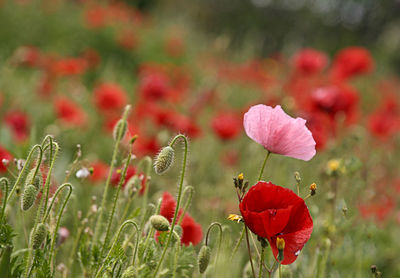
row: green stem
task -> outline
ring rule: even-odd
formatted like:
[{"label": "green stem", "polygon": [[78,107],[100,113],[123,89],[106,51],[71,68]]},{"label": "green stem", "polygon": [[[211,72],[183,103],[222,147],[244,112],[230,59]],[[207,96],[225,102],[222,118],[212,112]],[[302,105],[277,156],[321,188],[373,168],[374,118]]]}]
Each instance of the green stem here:
[{"label": "green stem", "polygon": [[143,184],[144,188],[143,196],[142,201],[142,210],[144,211],[147,205],[148,199],[148,190],[149,192],[148,183],[152,163],[152,159],[148,156],[145,156],[139,163],[138,168],[141,168],[142,165],[145,164],[144,169],[144,175],[145,183]]},{"label": "green stem", "polygon": [[216,265],[220,251],[221,247],[222,239],[223,230],[222,232],[222,226],[221,224],[217,222],[213,222],[209,227],[206,234],[205,245],[208,245],[208,240],[209,234],[211,230],[214,226],[218,226],[220,233],[219,232],[219,237],[217,253],[216,255],[214,264]]},{"label": "green stem", "polygon": [[189,190],[189,194],[186,200],[185,204],[183,208],[183,210],[178,220],[178,225],[182,225],[181,224],[183,220],[184,214],[185,214],[187,210],[189,205],[190,205],[192,199],[194,188],[191,186],[186,186],[184,190],[182,195],[183,195],[184,197]]},{"label": "green stem", "polygon": [[64,211],[66,205],[71,195],[73,190],[72,185],[68,183],[63,183],[57,190],[53,196],[52,201],[49,207],[47,215],[50,213],[52,205],[53,205],[54,201],[61,190],[62,190],[67,187],[69,189],[68,194],[64,200],[58,214],[56,225],[54,230],[50,248],[49,261],[50,265],[53,266],[53,258],[55,255],[53,257],[55,243],[56,242],[57,232],[59,228],[61,220],[62,215]]},{"label": "green stem", "polygon": [[258,179],[259,182],[262,178],[265,167],[270,154],[270,151],[267,150],[267,154],[266,155],[261,169],[260,172]]},{"label": "green stem", "polygon": [[9,180],[7,178],[3,177],[1,178],[0,179],[0,185],[3,182],[5,185],[5,194],[3,202],[2,210],[1,211],[0,222],[2,221],[4,216],[7,203],[8,197],[9,184]]},{"label": "green stem", "polygon": [[119,196],[119,193],[124,183],[127,171],[132,157],[131,153],[129,153],[128,158],[127,158],[123,172],[121,174],[120,179],[117,190],[114,197],[113,206],[108,220],[107,223],[106,235],[103,244],[101,252],[102,255],[109,239],[110,232],[113,218],[115,213],[117,201]]},{"label": "green stem", "polygon": [[[47,137],[50,142],[49,141],[50,153],[50,158],[51,164],[48,175],[52,176],[51,175],[51,172],[53,168],[55,161],[56,158],[58,153],[58,148],[59,150],[58,144],[53,142],[53,138],[50,136],[46,136],[42,144],[42,146],[47,139]],[[45,196],[44,211],[46,211],[48,203],[48,202],[50,179],[47,179],[45,185],[45,192],[46,192]],[[55,146],[55,152],[53,157],[53,155],[53,143]]]},{"label": "green stem", "polygon": [[[97,272],[95,278],[101,277],[100,276],[105,266],[107,261],[111,254],[116,244],[121,232],[126,225],[130,224],[134,226],[138,235],[137,238],[136,246],[135,250],[134,257],[136,257],[137,247],[138,247],[139,235],[139,229],[137,225],[134,221],[130,220],[127,220],[121,225],[113,241],[113,243],[106,257],[101,265],[100,269]],[[133,263],[134,265],[134,260]]]},{"label": "green stem", "polygon": [[283,277],[282,276],[282,265],[283,264],[279,263],[279,278]]},{"label": "green stem", "polygon": [[232,260],[238,249],[244,237],[245,231],[245,226],[244,226],[241,233],[240,237],[235,246],[232,252],[231,259]]},{"label": "green stem", "polygon": [[174,262],[173,267],[172,274],[172,278],[175,278],[176,276],[176,271],[178,263],[179,257],[180,248],[181,244],[181,239],[178,234],[174,231],[173,231],[175,238],[176,238]]},{"label": "green stem", "polygon": [[27,168],[31,161],[33,153],[38,149],[40,161],[41,163],[42,154],[42,150],[41,146],[37,144],[38,145],[34,145],[29,153],[27,158],[24,164],[23,168],[20,172],[9,195],[8,196],[7,202],[8,204],[10,200],[17,187],[18,187],[25,173]]},{"label": "green stem", "polygon": [[264,253],[265,249],[263,246],[261,249],[261,252],[259,264],[259,271],[258,278],[261,278],[262,276],[263,269],[263,265]]},{"label": "green stem", "polygon": [[[94,235],[93,239],[93,243],[97,243],[101,232],[101,228],[103,219],[105,212],[105,208],[107,200],[109,187],[110,187],[110,183],[111,179],[114,169],[116,161],[119,145],[122,139],[122,130],[121,128],[118,134],[114,147],[111,163],[109,170],[101,203],[99,215],[96,222]],[[128,113],[130,109],[130,105],[126,105],[122,118],[124,120],[126,120]]]},{"label": "green stem", "polygon": [[155,278],[157,275],[162,263],[167,250],[171,240],[178,214],[179,208],[182,192],[182,190],[184,179],[186,168],[187,157],[188,149],[188,141],[185,135],[179,134],[173,139],[169,145],[170,146],[172,147],[177,140],[177,139],[182,138],[184,142],[185,146],[184,149],[184,154],[182,170],[178,191],[177,201],[174,216],[171,225],[170,232],[166,243],[163,250],[161,257],[157,265],[152,277]]},{"label": "green stem", "polygon": [[248,232],[247,226],[245,225],[244,224],[245,228],[246,236],[246,240],[248,252],[250,262],[252,271],[253,277],[254,278],[256,277],[253,264],[252,259],[250,247]]}]

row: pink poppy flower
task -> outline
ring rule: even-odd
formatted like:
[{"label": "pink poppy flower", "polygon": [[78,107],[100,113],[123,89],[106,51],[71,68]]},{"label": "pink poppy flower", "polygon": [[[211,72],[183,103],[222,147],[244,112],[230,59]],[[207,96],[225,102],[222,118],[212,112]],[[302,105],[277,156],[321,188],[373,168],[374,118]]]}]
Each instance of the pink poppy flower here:
[{"label": "pink poppy flower", "polygon": [[307,161],[311,159],[316,154],[315,146],[316,144],[311,133],[306,126],[306,120],[299,118],[294,119],[285,113],[279,105],[274,108],[260,104],[251,107],[248,112],[244,114],[244,128],[247,135],[252,139],[263,146],[270,152]]}]

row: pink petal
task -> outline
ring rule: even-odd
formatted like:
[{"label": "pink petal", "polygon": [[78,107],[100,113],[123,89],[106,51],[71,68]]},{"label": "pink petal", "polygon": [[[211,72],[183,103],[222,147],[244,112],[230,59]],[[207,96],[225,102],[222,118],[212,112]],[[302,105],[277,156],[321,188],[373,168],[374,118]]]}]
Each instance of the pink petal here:
[{"label": "pink petal", "polygon": [[248,136],[255,141],[271,152],[307,161],[311,159],[315,154],[315,142],[312,136],[312,134],[305,125],[306,121],[300,117],[295,119],[286,114],[279,105],[274,108],[260,104],[252,107],[249,110],[244,116],[244,128]]}]

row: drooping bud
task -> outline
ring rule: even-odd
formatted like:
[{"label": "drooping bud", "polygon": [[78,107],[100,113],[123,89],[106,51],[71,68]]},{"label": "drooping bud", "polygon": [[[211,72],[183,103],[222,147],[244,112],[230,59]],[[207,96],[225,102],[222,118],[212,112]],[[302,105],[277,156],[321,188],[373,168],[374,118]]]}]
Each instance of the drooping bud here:
[{"label": "drooping bud", "polygon": [[198,261],[199,271],[201,274],[205,272],[208,266],[210,260],[211,254],[211,250],[209,246],[204,245],[200,250],[198,257]]},{"label": "drooping bud", "polygon": [[309,190],[310,188],[310,195],[312,196],[316,194],[317,185],[314,183],[311,184]]},{"label": "drooping bud", "polygon": [[39,248],[46,237],[47,235],[47,229],[45,225],[46,224],[40,223],[33,232],[31,236],[31,243],[32,247],[34,250]]},{"label": "drooping bud", "polygon": [[113,136],[114,140],[117,140],[119,137],[121,141],[125,136],[127,131],[127,128],[128,124],[126,120],[122,119],[120,119],[116,125],[114,127],[113,132]]},{"label": "drooping bud", "polygon": [[158,231],[168,231],[169,229],[169,223],[167,219],[163,216],[159,215],[154,215],[150,217],[150,222],[154,229]]},{"label": "drooping bud", "polygon": [[36,187],[34,185],[30,184],[30,185],[25,186],[23,194],[21,200],[21,209],[25,211],[31,208],[33,204],[36,199],[37,193],[38,192]]},{"label": "drooping bud", "polygon": [[36,170],[34,167],[28,174],[26,177],[25,182],[25,186],[31,184],[32,184],[39,190],[41,186],[43,183],[43,179],[42,175],[40,171],[35,175],[36,171]]},{"label": "drooping bud", "polygon": [[279,262],[283,261],[284,257],[285,240],[282,238],[277,237],[276,241],[276,245],[278,250],[278,260]]},{"label": "drooping bud", "polygon": [[136,277],[136,273],[135,268],[134,266],[129,266],[123,273],[121,277],[122,278],[132,278]]},{"label": "drooping bud", "polygon": [[154,167],[156,173],[160,175],[167,171],[171,166],[173,162],[174,158],[174,149],[170,146],[168,146],[161,149],[155,160]]}]

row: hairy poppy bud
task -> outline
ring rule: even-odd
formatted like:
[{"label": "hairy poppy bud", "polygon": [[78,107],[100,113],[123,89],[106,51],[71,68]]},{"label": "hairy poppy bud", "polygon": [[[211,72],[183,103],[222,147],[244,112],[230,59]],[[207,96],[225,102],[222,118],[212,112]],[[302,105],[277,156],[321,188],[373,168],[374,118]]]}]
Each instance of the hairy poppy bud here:
[{"label": "hairy poppy bud", "polygon": [[377,271],[377,266],[375,265],[371,265],[371,270],[372,274],[375,274]]},{"label": "hairy poppy bud", "polygon": [[285,240],[282,238],[277,237],[276,241],[276,245],[279,253],[278,255],[278,259],[279,261],[283,261],[284,257]]},{"label": "hairy poppy bud", "polygon": [[162,148],[155,160],[154,167],[156,173],[160,175],[167,171],[171,166],[173,162],[174,158],[174,149],[170,146],[169,146]]},{"label": "hairy poppy bud", "polygon": [[31,208],[33,204],[36,199],[37,193],[37,189],[34,185],[30,184],[30,185],[25,186],[23,194],[21,200],[21,209],[25,211]]},{"label": "hairy poppy bud", "polygon": [[113,130],[113,136],[114,140],[117,140],[119,137],[119,135],[121,140],[122,140],[126,134],[127,130],[127,125],[128,125],[126,120],[122,119],[121,118],[115,126]]},{"label": "hairy poppy bud", "polygon": [[200,273],[204,273],[206,270],[208,266],[210,259],[211,254],[211,250],[209,246],[204,245],[200,250],[198,257],[198,261],[199,271]]},{"label": "hairy poppy bud", "polygon": [[154,215],[150,217],[150,222],[154,229],[158,231],[168,231],[169,229],[169,223],[167,219],[163,216],[159,215]]},{"label": "hairy poppy bud", "polygon": [[37,249],[39,248],[46,237],[47,235],[47,229],[45,225],[46,224],[40,223],[33,232],[31,236],[31,241],[32,247],[33,249]]},{"label": "hairy poppy bud", "polygon": [[39,190],[40,187],[43,183],[43,179],[42,175],[39,170],[35,177],[35,174],[36,170],[34,167],[28,174],[26,177],[25,182],[25,186],[31,184],[32,184]]},{"label": "hairy poppy bud", "polygon": [[137,276],[135,276],[136,272],[135,274],[135,270],[134,266],[129,266],[123,273],[121,277],[122,278],[133,278]]}]

